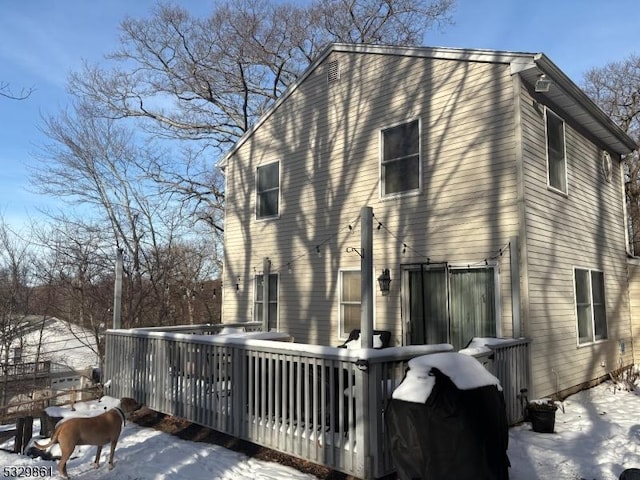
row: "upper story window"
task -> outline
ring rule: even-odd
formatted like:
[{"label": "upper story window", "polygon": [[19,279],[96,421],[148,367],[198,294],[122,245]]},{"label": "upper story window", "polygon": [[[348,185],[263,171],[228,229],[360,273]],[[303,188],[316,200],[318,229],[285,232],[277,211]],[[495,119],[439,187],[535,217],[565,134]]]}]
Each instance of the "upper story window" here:
[{"label": "upper story window", "polygon": [[279,212],[280,181],[279,166],[279,162],[275,162],[270,164],[258,167],[256,175],[256,218],[263,218],[278,216]]},{"label": "upper story window", "polygon": [[590,343],[607,338],[607,325],[605,301],[605,289],[604,276],[603,272],[592,270],[576,268],[574,272],[576,311],[577,315],[578,343],[583,344]]},{"label": "upper story window", "polygon": [[388,128],[382,130],[381,187],[383,196],[419,191],[421,187],[420,130],[420,123],[418,119],[413,121]]},{"label": "upper story window", "polygon": [[565,194],[567,193],[567,168],[565,138],[565,125],[563,120],[548,109],[545,109],[546,127],[547,166],[548,186]]}]

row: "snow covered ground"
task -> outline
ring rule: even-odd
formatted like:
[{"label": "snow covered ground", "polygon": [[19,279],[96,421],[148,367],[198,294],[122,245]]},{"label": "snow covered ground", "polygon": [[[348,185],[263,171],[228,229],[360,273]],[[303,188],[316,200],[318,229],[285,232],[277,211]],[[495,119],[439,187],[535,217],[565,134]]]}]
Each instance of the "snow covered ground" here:
[{"label": "snow covered ground", "polygon": [[640,392],[615,391],[611,383],[607,382],[567,398],[564,402],[564,413],[559,409],[556,414],[555,434],[544,434],[532,432],[530,424],[526,423],[510,429],[509,457],[512,465],[509,477],[514,480],[554,479],[577,480],[616,480],[625,468],[640,468]]},{"label": "snow covered ground", "polygon": [[[237,480],[245,479],[258,480],[312,480],[316,478],[300,472],[292,468],[273,463],[253,459],[239,453],[211,444],[186,441],[150,428],[144,428],[128,421],[122,432],[115,452],[115,468],[109,472],[107,463],[110,448],[107,446],[103,449],[100,468],[96,470],[91,465],[95,456],[95,446],[77,446],[74,455],[67,465],[69,477],[76,480],[91,480],[95,479],[114,480],[154,480],[167,479],[210,480],[214,479]],[[0,450],[0,478],[11,478],[12,470],[4,471],[5,466],[18,466],[17,474],[24,473],[18,467],[52,467],[54,478],[58,478],[57,463],[13,454]],[[112,406],[119,403],[114,399],[105,396],[101,402],[89,402],[76,405],[77,411],[72,416],[90,416],[102,413],[105,405]],[[39,420],[34,419],[34,436],[37,441],[40,427]],[[1,449],[12,449],[13,439],[0,445]],[[50,411],[51,415],[69,416],[67,411]],[[22,475],[18,478],[43,478],[41,469],[38,476]],[[55,445],[51,451],[53,455],[59,454],[59,446]]]},{"label": "snow covered ground", "polygon": [[[615,391],[609,382],[565,399],[564,410],[557,411],[555,434],[533,433],[529,423],[511,428],[509,455],[512,464],[510,480],[560,479],[567,480],[616,480],[625,468],[640,467],[640,393]],[[103,449],[101,468],[97,470],[91,468],[95,447],[77,447],[77,458],[70,460],[68,467],[71,478],[81,480],[106,479],[134,479],[138,480],[175,479],[204,480],[216,479],[289,480],[315,478],[285,466],[249,458],[241,454],[211,444],[190,442],[147,428],[128,423],[123,431],[116,453],[116,468],[110,472],[105,463],[110,448]],[[11,454],[0,450],[0,466],[36,466],[53,467],[54,478],[57,472],[55,463]],[[0,446],[7,449],[13,445],[11,441]],[[1,469],[0,478],[6,478]],[[34,425],[35,433],[40,426]]]}]

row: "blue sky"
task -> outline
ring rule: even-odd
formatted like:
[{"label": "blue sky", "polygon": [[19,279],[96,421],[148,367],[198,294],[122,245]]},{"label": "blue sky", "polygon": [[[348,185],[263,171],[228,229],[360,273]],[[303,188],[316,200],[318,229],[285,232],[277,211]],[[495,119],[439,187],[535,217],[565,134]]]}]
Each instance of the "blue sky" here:
[{"label": "blue sky", "polygon": [[[27,168],[34,163],[33,154],[46,140],[38,131],[41,114],[55,114],[68,103],[65,87],[67,74],[80,69],[83,60],[98,61],[117,46],[120,21],[127,16],[138,18],[149,14],[157,2],[148,0],[28,0],[23,2],[5,1],[0,8],[0,82],[9,82],[16,93],[22,87],[32,87],[36,89],[28,100],[19,102],[0,99],[0,214],[13,228],[20,228],[29,217],[39,218],[38,209],[51,204],[53,200],[34,195],[30,190]],[[425,40],[425,45],[535,52],[543,52],[579,85],[585,70],[623,59],[634,53],[640,53],[640,41],[637,35],[637,0],[536,0],[458,0],[454,16],[455,24],[430,33]],[[179,3],[195,14],[204,15],[212,4],[212,0],[184,0]]]}]

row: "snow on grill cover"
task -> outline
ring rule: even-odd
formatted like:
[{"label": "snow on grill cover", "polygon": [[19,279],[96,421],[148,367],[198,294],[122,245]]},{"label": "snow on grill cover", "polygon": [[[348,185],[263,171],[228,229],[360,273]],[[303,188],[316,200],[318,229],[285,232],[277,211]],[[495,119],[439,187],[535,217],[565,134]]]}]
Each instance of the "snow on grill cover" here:
[{"label": "snow on grill cover", "polygon": [[508,428],[504,398],[499,381],[471,356],[454,352],[424,355],[411,360],[404,380],[395,390],[385,409],[385,422],[387,434],[398,476],[401,480],[424,479],[451,480],[499,480],[508,479]]}]

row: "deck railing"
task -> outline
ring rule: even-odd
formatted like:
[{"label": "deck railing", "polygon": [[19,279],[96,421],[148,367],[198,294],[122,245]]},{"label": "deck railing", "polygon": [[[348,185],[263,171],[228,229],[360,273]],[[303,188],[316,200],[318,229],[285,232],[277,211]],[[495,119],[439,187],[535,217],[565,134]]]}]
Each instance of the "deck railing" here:
[{"label": "deck railing", "polygon": [[39,362],[29,362],[9,364],[0,364],[0,375],[7,378],[9,380],[22,380],[30,378],[43,377],[49,376],[52,369],[52,363],[49,361],[43,361]]},{"label": "deck railing", "polygon": [[[115,397],[132,396],[154,410],[181,417],[198,424],[361,478],[378,478],[395,471],[384,432],[383,414],[386,403],[404,377],[407,361],[414,357],[452,349],[447,345],[395,347],[378,350],[356,350],[272,341],[254,340],[146,329],[108,331],[104,379],[110,386],[104,393]],[[497,348],[493,359],[500,357]]]},{"label": "deck railing", "polygon": [[188,325],[182,325],[151,327],[146,327],[136,328],[137,331],[184,333],[190,334],[211,335],[218,334],[225,330],[238,329],[247,332],[254,332],[262,330],[262,322],[245,322],[241,323],[208,324]]},{"label": "deck railing", "polygon": [[488,346],[492,352],[492,359],[488,369],[500,380],[506,404],[507,420],[511,426],[523,420],[524,414],[524,406],[523,401],[530,387],[530,339],[521,338],[495,345]]}]

